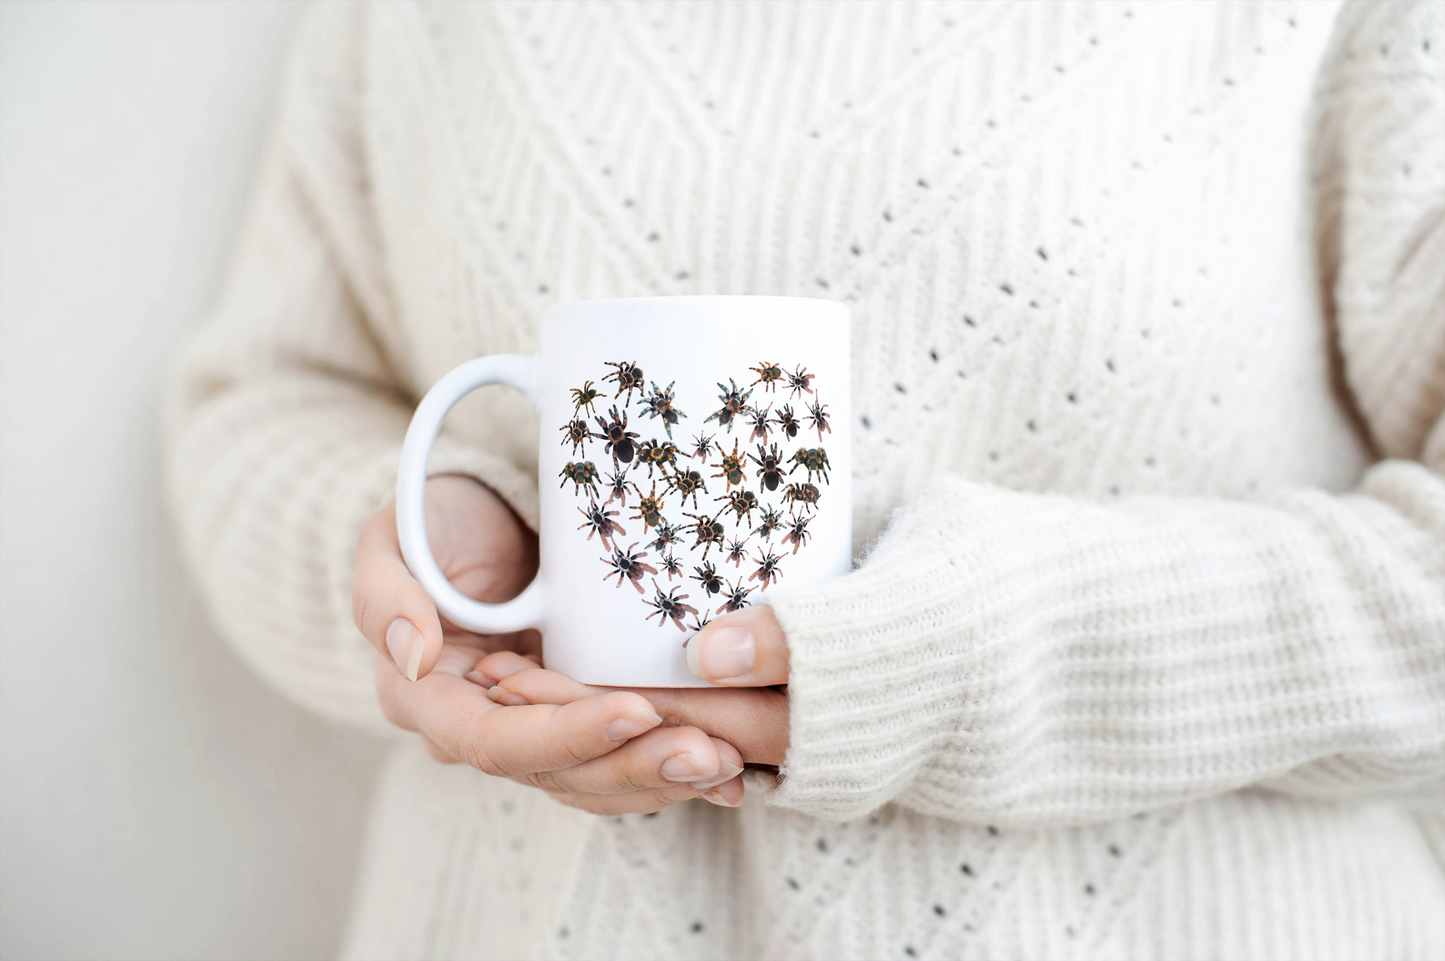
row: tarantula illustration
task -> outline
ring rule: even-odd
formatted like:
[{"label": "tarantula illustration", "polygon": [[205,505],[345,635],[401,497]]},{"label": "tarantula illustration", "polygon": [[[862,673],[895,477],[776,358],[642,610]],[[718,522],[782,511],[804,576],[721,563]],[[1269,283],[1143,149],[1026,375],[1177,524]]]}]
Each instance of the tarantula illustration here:
[{"label": "tarantula illustration", "polygon": [[655,528],[656,538],[646,545],[660,554],[664,548],[670,548],[676,541],[681,529],[665,521],[664,521]]},{"label": "tarantula illustration", "polygon": [[680,564],[670,551],[666,556],[662,558],[663,571],[667,574],[669,581],[675,576],[682,577],[682,569]]},{"label": "tarantula illustration", "polygon": [[622,466],[614,457],[613,461],[614,471],[604,478],[605,486],[610,492],[605,504],[609,504],[615,499],[619,500],[619,506],[623,509],[627,508],[626,500],[629,487],[634,486],[628,481],[627,476],[629,469]]},{"label": "tarantula illustration", "polygon": [[735,417],[745,414],[749,409],[747,401],[753,391],[749,389],[744,393],[730,377],[729,382],[731,386],[726,388],[718,381],[718,387],[722,392],[719,396],[722,407],[706,418],[705,422],[717,421],[720,427],[726,427],[731,434],[732,424]]},{"label": "tarantula illustration", "polygon": [[770,420],[771,404],[766,408],[761,410],[755,407],[747,413],[753,426],[749,439],[751,443],[760,440],[767,442],[771,424]]},{"label": "tarantula illustration", "polygon": [[667,475],[665,480],[670,491],[677,491],[680,495],[679,503],[685,505],[688,498],[692,498],[694,508],[697,508],[697,491],[707,492],[702,474],[695,470],[683,471],[677,468],[672,475]]},{"label": "tarantula illustration", "polygon": [[585,442],[593,437],[587,423],[584,419],[578,418],[570,422],[559,429],[565,434],[563,444],[572,443],[572,456],[577,456],[579,452],[585,453]]},{"label": "tarantula illustration", "polygon": [[755,386],[760,383],[764,385],[764,391],[774,391],[777,383],[784,377],[784,373],[779,364],[763,361],[756,366],[748,368],[759,375],[751,386]]},{"label": "tarantula illustration", "polygon": [[[701,459],[706,463],[711,451],[715,446],[713,441],[714,435],[707,435],[700,433],[693,438],[694,451],[690,456],[694,459]],[[720,453],[722,449],[718,448]]]},{"label": "tarantula illustration", "polygon": [[760,580],[760,585],[762,589],[766,590],[770,583],[781,578],[782,573],[779,567],[782,555],[775,555],[770,552],[765,553],[760,547],[758,557],[754,559],[759,564],[758,568],[747,580]]},{"label": "tarantula illustration", "polygon": [[710,562],[706,562],[700,567],[694,567],[695,575],[691,578],[699,582],[708,595],[718,594],[723,588],[723,583],[714,566]]},{"label": "tarantula illustration", "polygon": [[633,548],[637,546],[635,542],[626,549],[615,548],[610,558],[606,557],[600,558],[613,569],[603,576],[604,582],[614,575],[618,577],[617,587],[621,587],[624,580],[630,581],[639,594],[644,593],[640,582],[645,573],[654,575],[659,572],[641,559],[646,556],[645,552],[634,552]]},{"label": "tarantula illustration", "polygon": [[737,583],[727,585],[727,600],[719,609],[720,614],[734,612],[750,605],[747,596],[755,589],[751,587],[744,588],[740,577]]},{"label": "tarantula illustration", "polygon": [[770,448],[765,450],[761,444],[757,445],[758,456],[748,455],[749,459],[758,465],[759,469],[755,476],[760,479],[760,492],[765,488],[770,491],[775,491],[783,481],[782,469],[783,465],[782,455],[775,441]]},{"label": "tarantula illustration", "polygon": [[782,529],[783,523],[780,511],[775,508],[764,508],[761,513],[761,525],[751,533],[760,534],[765,540],[770,540],[771,532]]},{"label": "tarantula illustration", "polygon": [[820,490],[810,483],[802,484],[789,484],[784,493],[784,499],[790,504],[802,504],[811,509],[815,508],[820,498]]},{"label": "tarantula illustration", "polygon": [[660,389],[655,381],[652,384],[652,391],[644,399],[644,405],[643,412],[651,418],[661,418],[668,436],[670,439],[672,427],[678,423],[679,419],[687,416],[673,406],[674,393],[673,388],[675,381],[669,384],[665,390]]},{"label": "tarantula illustration", "polygon": [[831,428],[828,422],[827,405],[822,404],[819,396],[814,403],[807,405],[808,417],[811,427],[816,428],[821,443],[823,431],[831,432]]},{"label": "tarantula illustration", "polygon": [[[709,610],[704,612],[701,616],[695,614],[693,623],[687,627],[695,633],[701,630],[711,622],[711,611]],[[692,638],[693,635],[685,639],[682,645],[685,648]]]},{"label": "tarantula illustration", "polygon": [[648,439],[637,448],[638,461],[647,465],[649,478],[651,478],[654,466],[660,468],[666,478],[668,467],[676,468],[676,458],[679,452],[677,447],[669,441],[660,444],[655,440]]},{"label": "tarantula illustration", "polygon": [[604,381],[615,380],[618,388],[614,398],[622,396],[625,390],[626,394],[624,405],[630,403],[631,393],[634,389],[641,391],[644,389],[643,371],[634,363],[624,362],[603,362],[608,366],[616,368],[614,372],[603,377]]},{"label": "tarantula illustration", "polygon": [[636,432],[627,431],[628,418],[625,410],[620,413],[615,405],[609,409],[610,422],[599,415],[595,419],[602,428],[602,433],[594,436],[606,441],[604,449],[622,463],[631,463],[635,452],[634,440],[639,436]]},{"label": "tarantula illustration", "polygon": [[602,392],[593,388],[594,381],[586,380],[581,388],[572,388],[571,392],[574,404],[574,414],[580,413],[584,408],[590,413],[595,413],[593,406],[596,399],[603,396]]},{"label": "tarantula illustration", "polygon": [[637,507],[638,513],[628,518],[635,520],[640,519],[644,521],[644,535],[651,527],[659,527],[665,523],[665,519],[662,514],[662,504],[661,497],[657,494],[654,481],[649,495],[643,496],[639,487],[633,485],[641,500]]},{"label": "tarantula illustration", "polygon": [[721,472],[709,476],[725,478],[728,490],[735,485],[741,485],[745,482],[746,453],[739,453],[738,447],[739,442],[735,440],[733,452],[724,456],[721,465]]},{"label": "tarantula illustration", "polygon": [[810,385],[816,375],[808,374],[805,367],[798,365],[793,373],[786,375],[792,398],[796,397],[800,392],[815,393]]},{"label": "tarantula illustration", "polygon": [[663,626],[669,618],[681,632],[687,631],[682,619],[688,614],[696,615],[699,611],[683,602],[690,596],[685,594],[677,595],[681,587],[672,588],[664,595],[653,577],[652,581],[656,595],[651,599],[644,598],[644,603],[649,604],[655,609],[645,617],[648,621],[654,616],[659,616],[659,626]]},{"label": "tarantula illustration", "polygon": [[806,529],[813,516],[808,514],[800,515],[794,514],[790,516],[791,523],[787,533],[781,539],[784,545],[789,543],[793,544],[792,554],[796,555],[799,548],[805,546],[807,539],[812,534]]},{"label": "tarantula illustration", "polygon": [[789,472],[789,476],[798,469],[803,468],[807,469],[807,478],[810,483],[813,479],[813,473],[818,473],[825,483],[830,483],[827,472],[830,466],[826,452],[823,447],[816,448],[803,448],[795,451],[789,462],[796,465]]},{"label": "tarantula illustration", "polygon": [[625,535],[625,530],[611,518],[617,516],[618,511],[605,511],[604,506],[599,506],[594,496],[587,508],[577,508],[584,518],[584,522],[577,530],[588,529],[587,540],[591,540],[594,533],[598,535],[604,546],[613,550],[612,539],[618,535]]},{"label": "tarantula illustration", "polygon": [[599,478],[595,464],[589,460],[584,462],[567,463],[559,474],[563,479],[559,487],[563,487],[568,480],[572,481],[575,485],[574,494],[579,493],[583,487],[587,487],[595,497],[599,492],[597,486]]},{"label": "tarantula illustration", "polygon": [[724,526],[719,519],[720,514],[711,517],[683,512],[685,516],[693,519],[693,524],[684,526],[684,530],[688,531],[694,535],[695,541],[691,549],[696,550],[699,546],[704,548],[703,558],[706,562],[707,555],[713,545],[717,545],[721,549],[724,542],[725,532]]},{"label": "tarantula illustration", "polygon": [[741,560],[747,558],[745,553],[747,538],[743,538],[742,540],[734,539],[731,544],[727,545],[727,552],[725,560],[734,562],[735,567],[740,567]]},{"label": "tarantula illustration", "polygon": [[756,496],[750,491],[729,492],[713,501],[727,501],[727,505],[723,510],[723,514],[730,510],[737,516],[739,522],[750,522],[750,512],[760,506]]},{"label": "tarantula illustration", "polygon": [[789,404],[785,404],[774,417],[774,423],[780,431],[782,431],[789,440],[795,439],[801,426]]}]

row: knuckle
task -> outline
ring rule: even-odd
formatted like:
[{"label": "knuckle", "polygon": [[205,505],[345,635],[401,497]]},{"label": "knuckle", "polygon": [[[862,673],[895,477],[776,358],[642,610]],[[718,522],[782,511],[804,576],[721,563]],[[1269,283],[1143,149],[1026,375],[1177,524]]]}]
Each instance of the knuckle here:
[{"label": "knuckle", "polygon": [[497,777],[508,777],[512,774],[493,757],[490,751],[490,739],[483,732],[468,732],[459,739],[458,748],[461,760],[483,773]]}]

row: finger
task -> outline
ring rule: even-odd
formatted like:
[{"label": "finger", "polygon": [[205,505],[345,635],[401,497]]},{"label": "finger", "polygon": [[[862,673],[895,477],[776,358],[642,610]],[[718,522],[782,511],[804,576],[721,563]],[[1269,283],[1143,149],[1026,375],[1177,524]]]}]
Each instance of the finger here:
[{"label": "finger", "polygon": [[460,676],[466,669],[466,656],[454,656],[457,661],[412,684],[392,671],[377,670],[378,695],[387,717],[399,726],[425,734],[445,752],[489,774],[508,777],[573,766],[616,750],[621,744],[657,726],[662,721],[645,698],[632,692],[614,691],[562,705],[498,706],[476,685]]},{"label": "finger", "polygon": [[719,685],[746,687],[781,685],[788,682],[789,656],[784,634],[769,605],[757,605],[716,618],[690,639],[687,645],[687,659],[690,670],[697,677]]},{"label": "finger", "polygon": [[789,744],[789,709],[787,693],[766,688],[729,689],[709,689],[646,689],[642,691],[667,726],[677,725],[697,727],[735,746],[746,763],[781,766]]},{"label": "finger", "polygon": [[421,739],[426,750],[429,756],[440,763],[449,764],[459,763],[457,759],[443,750],[427,737],[422,736]]},{"label": "finger", "polygon": [[443,645],[442,627],[434,604],[418,582],[413,578],[402,557],[397,536],[394,504],[390,504],[371,515],[363,528],[356,554],[356,572],[353,587],[353,614],[356,625],[372,644],[406,679],[413,681],[426,676],[435,666]]},{"label": "finger", "polygon": [[719,806],[736,807],[741,803],[745,791],[741,777],[737,777],[702,794],[693,791],[674,788],[657,789],[609,795],[567,794],[550,795],[560,803],[599,815],[610,816],[632,813],[651,814],[677,803],[699,797]]},{"label": "finger", "polygon": [[610,754],[570,768],[536,774],[519,780],[552,793],[587,794],[620,794],[684,785],[699,794],[739,775],[743,769],[741,755],[734,747],[695,728],[659,728],[637,738]]},{"label": "finger", "polygon": [[[496,680],[488,695],[500,703],[563,704],[605,692],[610,689],[589,686],[557,672],[543,669],[530,664],[527,669],[505,674]],[[496,666],[493,662],[499,656],[493,655],[483,660],[477,672],[494,677]],[[502,694],[522,700],[501,700]]]},{"label": "finger", "polygon": [[[508,650],[492,653],[480,659],[474,667],[478,672],[490,678],[494,684],[519,672],[537,669],[540,665],[538,659]],[[594,689],[588,693],[597,693]]]}]

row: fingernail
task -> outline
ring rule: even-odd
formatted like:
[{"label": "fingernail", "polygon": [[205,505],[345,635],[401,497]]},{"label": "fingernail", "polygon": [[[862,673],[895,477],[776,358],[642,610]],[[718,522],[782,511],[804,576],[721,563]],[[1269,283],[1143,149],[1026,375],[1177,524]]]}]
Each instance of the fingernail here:
[{"label": "fingernail", "polygon": [[720,806],[731,808],[736,807],[741,804],[741,798],[736,802],[730,802],[724,798],[719,789],[715,788],[701,795],[702,798],[710,803]]},{"label": "fingernail", "polygon": [[417,680],[423,651],[423,639],[421,634],[411,622],[405,618],[398,618],[389,625],[385,639],[388,652],[399,669],[411,682]]},{"label": "fingernail", "polygon": [[720,766],[719,773],[716,777],[691,783],[691,787],[697,790],[706,791],[730,780],[742,772],[742,768],[725,760]]},{"label": "fingernail", "polygon": [[716,768],[703,762],[691,753],[683,753],[669,758],[663,762],[659,773],[667,780],[677,782],[693,782],[715,777],[718,772]]},{"label": "fingernail", "polygon": [[605,733],[607,738],[614,742],[622,742],[640,735],[660,724],[662,719],[656,714],[650,711],[638,711],[619,717],[609,724]]},{"label": "fingernail", "polygon": [[495,702],[504,706],[526,706],[532,703],[523,696],[507,690],[499,686],[495,685],[487,690],[487,696]]},{"label": "fingernail", "polygon": [[687,657],[690,670],[696,677],[712,680],[730,679],[746,674],[751,671],[755,662],[755,647],[752,633],[747,627],[723,627],[711,632],[705,632],[695,636],[687,648]]},{"label": "fingernail", "polygon": [[478,670],[474,670],[465,674],[464,678],[488,691],[497,684],[497,681]]}]

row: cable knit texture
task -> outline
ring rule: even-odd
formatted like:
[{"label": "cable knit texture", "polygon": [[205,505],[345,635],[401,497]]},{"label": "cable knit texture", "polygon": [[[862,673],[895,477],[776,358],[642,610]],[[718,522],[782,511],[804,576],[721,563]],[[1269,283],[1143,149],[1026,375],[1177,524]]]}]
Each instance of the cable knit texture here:
[{"label": "cable knit texture", "polygon": [[[592,819],[517,785],[430,763],[415,746],[400,749],[382,781],[346,954],[358,958],[1445,957],[1445,4],[659,4],[638,5],[393,4],[320,6],[300,34],[254,207],[216,313],[181,358],[169,406],[170,478],[182,534],[217,621],[260,674],[322,714],[384,730],[372,691],[373,652],[350,624],[351,555],[362,520],[389,497],[410,406],[447,369],[478,354],[533,350],[537,310],[553,301],[646,294],[759,293],[838,297],[853,308],[857,571],[827,585],[769,592],[792,651],[792,745],[778,786],[754,778],[741,811],[685,803],[651,817]],[[431,467],[479,477],[535,521],[535,417],[516,394],[487,388],[453,413]]]}]

